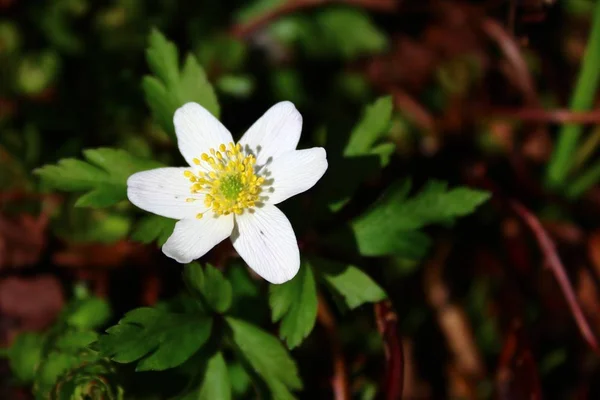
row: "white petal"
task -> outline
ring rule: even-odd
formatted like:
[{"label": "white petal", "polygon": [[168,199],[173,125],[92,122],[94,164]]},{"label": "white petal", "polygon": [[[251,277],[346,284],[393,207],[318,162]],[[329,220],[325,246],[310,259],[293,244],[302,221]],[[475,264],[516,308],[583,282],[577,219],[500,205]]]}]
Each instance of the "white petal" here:
[{"label": "white petal", "polygon": [[281,154],[296,149],[300,137],[302,126],[302,117],[293,104],[287,100],[274,105],[260,118],[252,125],[239,141],[246,150],[252,152],[256,157],[258,166],[264,165],[270,158],[274,159]]},{"label": "white petal", "polygon": [[[203,196],[197,195],[192,195],[190,191],[191,183],[184,175],[185,168],[160,168],[132,174],[127,181],[127,195],[130,201],[138,207],[145,210],[168,218],[179,219],[194,217],[203,208]],[[186,198],[196,198],[196,202],[186,202]]]},{"label": "white petal", "polygon": [[248,265],[259,275],[269,282],[279,284],[292,279],[298,271],[300,264],[299,250],[293,229],[287,217],[276,207],[272,205],[265,205],[262,207],[253,209],[253,212],[246,211],[241,215],[235,215],[235,225],[231,238],[235,249]]},{"label": "white petal", "polygon": [[162,248],[163,253],[169,257],[174,259],[180,263],[188,263],[203,256],[207,252],[231,234],[234,223],[233,215],[215,217],[213,213],[208,213],[201,219],[192,218],[179,221],[175,226],[174,231]]},{"label": "white petal", "polygon": [[188,103],[177,109],[174,115],[174,124],[177,137],[179,150],[188,163],[193,166],[193,158],[200,158],[202,153],[208,153],[210,148],[217,148],[221,144],[227,144],[233,141],[231,134],[208,110],[196,103]]},{"label": "white petal", "polygon": [[324,174],[328,166],[325,150],[321,147],[302,150],[296,150],[284,154],[280,156],[267,166],[264,172],[268,182],[273,182],[265,189],[265,193],[268,197],[267,203],[273,204],[277,204],[295,195],[303,192],[311,188]]}]

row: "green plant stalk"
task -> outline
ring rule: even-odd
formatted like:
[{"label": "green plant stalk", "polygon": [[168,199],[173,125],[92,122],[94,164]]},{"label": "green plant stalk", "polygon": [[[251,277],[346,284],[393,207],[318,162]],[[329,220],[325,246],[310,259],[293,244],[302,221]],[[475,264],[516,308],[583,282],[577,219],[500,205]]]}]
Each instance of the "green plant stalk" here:
[{"label": "green plant stalk", "polygon": [[[600,79],[600,1],[596,1],[593,17],[592,26],[575,89],[572,96],[570,104],[570,109],[574,111],[584,111],[588,109],[592,106]],[[547,170],[546,183],[550,188],[557,188],[561,187],[566,179],[571,167],[573,155],[581,134],[582,126],[578,124],[564,124],[560,130],[558,140]]]},{"label": "green plant stalk", "polygon": [[594,129],[579,148],[575,154],[572,168],[571,172],[575,172],[583,166],[589,159],[593,154],[596,149],[600,143],[600,125]]},{"label": "green plant stalk", "polygon": [[586,171],[574,180],[574,181],[567,189],[565,194],[567,198],[574,199],[582,195],[586,191],[594,185],[600,180],[600,161],[597,161]]}]

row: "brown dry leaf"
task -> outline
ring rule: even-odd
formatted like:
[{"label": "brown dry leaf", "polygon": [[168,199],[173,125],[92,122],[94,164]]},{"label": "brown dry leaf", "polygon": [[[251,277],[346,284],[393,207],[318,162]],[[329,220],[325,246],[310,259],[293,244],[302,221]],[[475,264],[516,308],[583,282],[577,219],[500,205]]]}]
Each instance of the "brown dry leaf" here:
[{"label": "brown dry leaf", "polygon": [[57,278],[48,275],[29,278],[12,277],[0,280],[0,315],[12,321],[12,327],[6,332],[9,343],[14,336],[20,332],[30,330],[40,330],[51,324],[64,305],[64,298],[61,285]]},{"label": "brown dry leaf", "polygon": [[46,245],[46,230],[48,223],[48,218],[46,214],[42,214],[37,217],[25,214],[12,217],[0,214],[0,269],[14,267],[21,267],[35,264],[39,259]]},{"label": "brown dry leaf", "polygon": [[64,250],[57,252],[53,255],[53,262],[59,266],[74,268],[114,268],[122,265],[129,259],[143,257],[148,257],[150,252],[144,251],[147,247],[139,244],[126,241],[121,241],[111,244],[90,243],[78,244],[71,244]]},{"label": "brown dry leaf", "polygon": [[441,331],[444,335],[449,349],[452,354],[457,373],[461,375],[462,379],[473,387],[485,374],[485,369],[482,357],[476,344],[471,325],[465,312],[460,306],[451,302],[450,297],[450,291],[443,279],[443,269],[451,248],[450,243],[442,243],[437,248],[433,257],[425,264],[425,292],[429,303],[436,312],[436,317]]}]

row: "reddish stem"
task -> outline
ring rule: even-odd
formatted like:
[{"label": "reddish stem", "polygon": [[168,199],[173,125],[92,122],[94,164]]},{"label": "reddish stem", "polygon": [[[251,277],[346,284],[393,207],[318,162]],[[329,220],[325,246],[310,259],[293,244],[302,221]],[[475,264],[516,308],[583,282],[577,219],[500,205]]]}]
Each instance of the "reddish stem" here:
[{"label": "reddish stem", "polygon": [[583,112],[576,112],[566,109],[547,110],[536,108],[523,108],[521,109],[496,109],[491,111],[490,115],[494,117],[511,118],[535,122],[568,123],[595,124],[600,123],[600,111],[598,110]]},{"label": "reddish stem", "polygon": [[397,321],[397,316],[393,309],[390,301],[386,300],[375,304],[375,314],[378,329],[383,338],[386,361],[386,369],[384,385],[384,398],[387,400],[395,400],[401,398],[403,389],[404,373],[404,361],[402,344],[398,334]]},{"label": "reddish stem", "polygon": [[341,344],[337,333],[337,329],[335,320],[323,297],[319,295],[318,300],[317,319],[325,330],[329,338],[333,359],[333,376],[331,382],[335,400],[350,400],[350,393],[345,362]]},{"label": "reddish stem", "polygon": [[590,326],[584,315],[580,305],[578,302],[568,277],[558,255],[554,244],[537,217],[517,201],[511,200],[510,204],[513,209],[522,219],[531,230],[535,237],[546,260],[546,264],[550,268],[556,279],[560,287],[582,335],[585,340],[594,351],[598,352],[598,344]]}]

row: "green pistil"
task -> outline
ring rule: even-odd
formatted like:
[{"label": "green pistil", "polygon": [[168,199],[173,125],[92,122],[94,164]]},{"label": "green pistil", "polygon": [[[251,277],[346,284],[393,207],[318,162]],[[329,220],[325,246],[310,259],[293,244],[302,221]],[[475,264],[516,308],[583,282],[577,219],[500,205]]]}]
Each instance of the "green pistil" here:
[{"label": "green pistil", "polygon": [[220,187],[221,193],[227,200],[233,201],[237,199],[240,192],[242,191],[244,187],[242,183],[240,174],[236,174],[234,175],[230,175],[222,178]]}]

